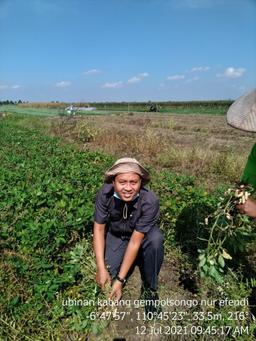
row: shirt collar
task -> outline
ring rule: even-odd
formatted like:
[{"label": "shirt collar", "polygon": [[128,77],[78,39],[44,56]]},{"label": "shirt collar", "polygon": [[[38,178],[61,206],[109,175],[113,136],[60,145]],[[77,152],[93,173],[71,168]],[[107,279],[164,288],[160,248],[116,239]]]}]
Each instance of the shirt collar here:
[{"label": "shirt collar", "polygon": [[[133,207],[137,208],[138,199],[140,195],[140,193],[137,193],[137,196],[131,201],[127,203],[131,203],[129,204],[133,205]],[[118,199],[122,201],[123,201],[115,191],[113,195],[113,196]]]}]

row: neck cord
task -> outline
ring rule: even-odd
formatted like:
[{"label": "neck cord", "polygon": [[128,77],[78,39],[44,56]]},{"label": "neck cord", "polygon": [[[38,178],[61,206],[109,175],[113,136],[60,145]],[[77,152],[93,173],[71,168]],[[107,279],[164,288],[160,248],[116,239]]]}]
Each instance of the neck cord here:
[{"label": "neck cord", "polygon": [[127,219],[128,213],[128,206],[126,202],[123,208],[123,218],[126,219]]}]

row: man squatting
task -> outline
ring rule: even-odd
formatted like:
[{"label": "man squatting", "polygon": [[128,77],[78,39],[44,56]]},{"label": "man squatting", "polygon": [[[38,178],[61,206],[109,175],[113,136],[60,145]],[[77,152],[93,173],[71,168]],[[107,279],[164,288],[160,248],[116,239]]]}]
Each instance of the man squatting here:
[{"label": "man squatting", "polygon": [[110,296],[110,299],[120,300],[122,293],[122,288],[133,271],[135,266],[138,265],[140,271],[142,282],[142,290],[144,297],[150,304],[145,306],[146,312],[156,312],[157,310],[155,302],[159,299],[157,294],[158,276],[164,258],[163,238],[162,234],[157,225],[157,221],[159,217],[159,200],[153,192],[144,187],[150,180],[149,172],[134,158],[123,158],[116,161],[112,167],[105,174],[105,183],[98,192],[96,197],[94,217],[93,244],[97,267],[96,276],[96,282],[103,289],[106,283],[112,284]]}]

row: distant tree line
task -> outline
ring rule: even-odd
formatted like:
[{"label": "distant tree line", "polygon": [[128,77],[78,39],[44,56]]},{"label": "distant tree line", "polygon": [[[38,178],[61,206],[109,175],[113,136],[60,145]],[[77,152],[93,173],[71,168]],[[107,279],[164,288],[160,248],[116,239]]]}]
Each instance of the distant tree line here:
[{"label": "distant tree line", "polygon": [[98,109],[113,110],[126,109],[131,110],[150,111],[155,112],[163,110],[178,108],[182,109],[191,108],[191,107],[196,108],[227,108],[234,102],[231,100],[201,100],[197,101],[174,101],[150,102],[152,101],[144,102],[95,102],[90,104]]},{"label": "distant tree line", "polygon": [[0,101],[0,105],[15,105],[19,104],[26,103],[24,100],[24,102],[21,100],[14,101],[12,100],[5,100],[3,101],[4,100]]}]

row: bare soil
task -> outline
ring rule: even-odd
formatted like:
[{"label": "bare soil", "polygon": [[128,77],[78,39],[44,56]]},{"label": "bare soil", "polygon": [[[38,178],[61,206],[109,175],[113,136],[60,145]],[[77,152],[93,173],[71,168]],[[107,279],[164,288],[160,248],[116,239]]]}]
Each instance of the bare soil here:
[{"label": "bare soil", "polygon": [[[166,321],[162,318],[149,320],[144,320],[144,309],[142,305],[138,306],[133,304],[133,302],[140,299],[141,280],[138,268],[135,268],[135,270],[124,289],[124,293],[122,299],[131,302],[131,306],[124,305],[116,310],[119,312],[126,312],[124,320],[112,321],[100,336],[90,336],[88,341],[110,341],[114,340],[137,341],[161,341],[168,340],[168,335],[157,333],[159,327],[163,328],[171,325],[171,324],[175,325],[178,321]],[[159,276],[159,297],[162,302],[166,302],[168,300],[176,300],[178,303],[182,300],[192,300],[197,298],[197,295],[188,290],[183,288],[182,281],[180,280],[181,270],[176,258],[170,259],[171,258],[164,260]],[[186,311],[187,307],[165,307],[163,303],[162,311],[175,314],[170,316],[173,318],[176,314]],[[192,340],[183,335],[176,335],[178,336],[173,336],[171,340]],[[147,330],[145,334],[143,333],[146,326]]]}]

